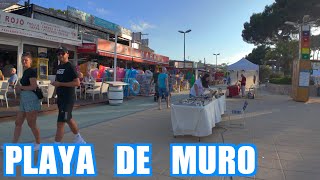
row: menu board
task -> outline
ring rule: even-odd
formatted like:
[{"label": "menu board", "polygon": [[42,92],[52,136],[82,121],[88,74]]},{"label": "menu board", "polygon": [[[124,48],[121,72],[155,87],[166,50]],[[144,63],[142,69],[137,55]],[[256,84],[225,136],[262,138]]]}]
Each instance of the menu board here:
[{"label": "menu board", "polygon": [[309,86],[310,78],[310,72],[308,71],[300,71],[299,78],[299,86],[302,87],[307,87]]}]

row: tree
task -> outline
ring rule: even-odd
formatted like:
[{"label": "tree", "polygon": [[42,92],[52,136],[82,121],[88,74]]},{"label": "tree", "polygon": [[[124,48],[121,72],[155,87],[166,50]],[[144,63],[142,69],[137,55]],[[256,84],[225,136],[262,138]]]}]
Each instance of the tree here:
[{"label": "tree", "polygon": [[317,51],[317,58],[315,59],[318,59],[318,56],[320,48],[320,35],[316,35],[318,36],[311,36],[311,42],[310,46],[312,47],[310,47],[313,53],[311,56],[314,61],[316,56],[315,55]]},{"label": "tree", "polygon": [[281,67],[282,67],[285,75],[290,75],[291,73],[291,69],[293,60],[298,58],[299,47],[299,43],[297,40],[294,40],[290,41],[279,41],[274,48],[269,49],[265,56],[266,62],[267,65],[268,60],[276,60],[276,62],[275,63],[278,68]]},{"label": "tree", "polygon": [[307,0],[309,1],[301,0],[277,0],[271,5],[266,6],[263,12],[254,14],[250,17],[250,21],[244,23],[244,28],[242,32],[242,37],[245,42],[257,45],[262,44],[268,45],[269,44],[275,44],[279,41],[286,40],[290,40],[291,35],[297,33],[297,29],[294,27],[285,24],[286,21],[290,21],[294,22],[301,23],[304,15],[310,15],[310,20],[315,20],[320,16],[320,12],[319,10],[320,4],[319,0]]},{"label": "tree", "polygon": [[262,65],[266,59],[265,58],[266,53],[270,50],[270,47],[269,47],[265,45],[261,45],[256,48],[254,48],[250,54],[246,56],[246,60],[247,59],[251,62],[255,64]]},{"label": "tree", "polygon": [[49,10],[54,11],[61,14],[67,15],[67,10],[63,10],[59,9],[49,8]]}]

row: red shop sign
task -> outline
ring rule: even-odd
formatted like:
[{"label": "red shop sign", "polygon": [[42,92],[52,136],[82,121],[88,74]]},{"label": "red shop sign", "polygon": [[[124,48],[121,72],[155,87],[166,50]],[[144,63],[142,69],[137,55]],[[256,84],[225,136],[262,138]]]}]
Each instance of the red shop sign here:
[{"label": "red shop sign", "polygon": [[82,46],[78,47],[77,48],[78,53],[96,53],[97,49],[97,48],[96,44],[92,43],[83,43]]}]

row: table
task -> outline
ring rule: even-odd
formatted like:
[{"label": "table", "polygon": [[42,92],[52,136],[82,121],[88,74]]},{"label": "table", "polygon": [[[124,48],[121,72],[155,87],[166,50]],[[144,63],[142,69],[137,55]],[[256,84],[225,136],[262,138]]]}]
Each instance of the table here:
[{"label": "table", "polygon": [[199,106],[177,105],[173,104],[171,110],[171,119],[174,136],[183,135],[190,135],[200,137],[208,136],[212,134],[212,128],[215,127],[215,124],[221,121],[221,115],[223,115],[226,110],[226,101],[225,94],[219,98],[214,100],[205,106]]}]

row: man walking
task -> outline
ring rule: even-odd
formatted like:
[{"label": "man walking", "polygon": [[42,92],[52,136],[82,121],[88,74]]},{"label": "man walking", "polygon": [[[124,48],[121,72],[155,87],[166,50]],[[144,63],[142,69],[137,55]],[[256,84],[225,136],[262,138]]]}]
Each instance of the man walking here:
[{"label": "man walking", "polygon": [[159,110],[163,109],[161,107],[161,98],[159,98],[165,96],[167,104],[167,108],[170,108],[169,101],[169,89],[168,76],[167,71],[165,67],[162,67],[162,73],[159,74],[158,79],[159,96],[158,101]]},{"label": "man walking", "polygon": [[[72,112],[75,99],[75,87],[80,86],[80,82],[76,72],[75,68],[69,61],[69,55],[68,50],[64,47],[60,47],[57,52],[58,59],[60,63],[57,68],[56,81],[51,83],[55,87],[55,91],[58,97],[57,100],[58,109],[59,109],[57,124],[57,129],[55,139],[55,143],[59,143],[62,141],[64,134],[64,128],[66,122],[75,136],[74,143],[84,144],[86,143],[81,136],[78,129],[77,124],[72,117]],[[54,95],[55,97],[55,92]]]},{"label": "man walking", "polygon": [[241,83],[241,87],[242,97],[246,96],[245,95],[246,82],[246,78],[242,73],[241,76],[241,80],[239,80]]}]

